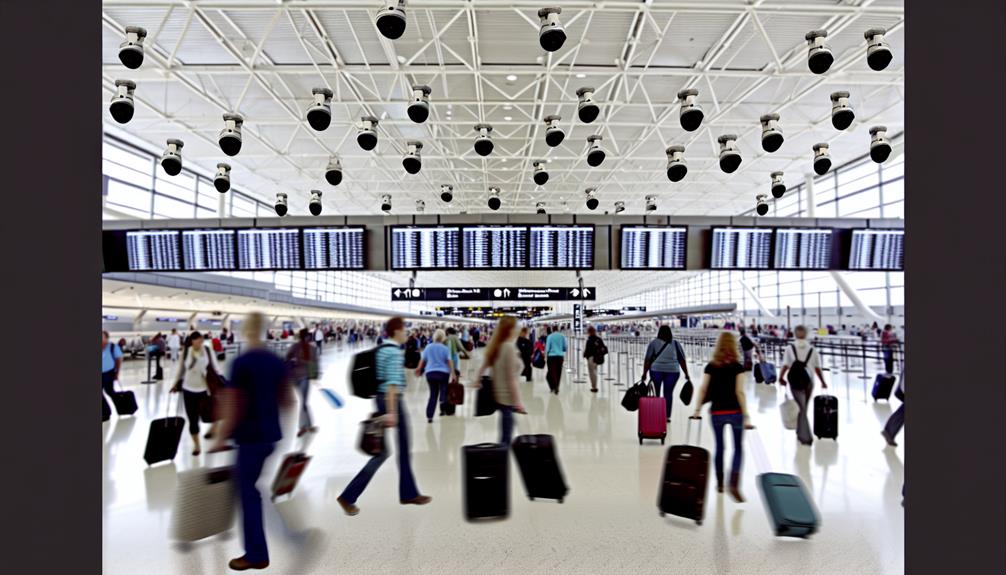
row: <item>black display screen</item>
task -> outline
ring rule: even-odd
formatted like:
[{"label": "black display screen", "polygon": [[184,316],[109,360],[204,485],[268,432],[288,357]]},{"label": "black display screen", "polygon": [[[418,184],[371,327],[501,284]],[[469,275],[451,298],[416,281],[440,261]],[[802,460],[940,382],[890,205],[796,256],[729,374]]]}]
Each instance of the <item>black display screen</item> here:
[{"label": "black display screen", "polygon": [[827,270],[833,268],[834,240],[835,235],[831,229],[800,228],[786,229],[775,229],[774,252],[774,268],[781,270]]},{"label": "black display screen", "polygon": [[393,226],[390,231],[391,239],[391,267],[395,270],[413,270],[458,269],[461,238],[460,226]]},{"label": "black display screen", "polygon": [[238,239],[238,270],[292,270],[301,269],[300,229],[242,229],[237,231]]},{"label": "black display screen", "polygon": [[537,269],[594,269],[594,227],[585,225],[538,225],[529,227],[530,241],[530,267]]},{"label": "black display screen", "polygon": [[849,265],[849,270],[898,271],[904,270],[904,229],[880,230],[861,229],[852,231]]},{"label": "black display screen", "polygon": [[773,230],[764,228],[713,228],[711,246],[711,268],[723,270],[730,269],[770,269]]},{"label": "black display screen", "polygon": [[105,271],[112,272],[135,271],[182,271],[182,260],[180,235],[178,230],[137,230],[133,231],[103,231],[103,255]]},{"label": "black display screen", "polygon": [[184,269],[192,271],[219,271],[236,269],[235,230],[182,230],[182,240]]},{"label": "black display screen", "polygon": [[687,249],[687,228],[682,226],[654,227],[622,226],[621,231],[620,254],[620,268],[625,269],[685,269]]},{"label": "black display screen", "polygon": [[466,226],[462,228],[463,240],[463,267],[469,269],[523,269],[527,267],[528,233],[527,226]]},{"label": "black display screen", "polygon": [[318,270],[329,269],[364,269],[365,263],[365,246],[364,242],[365,230],[361,227],[351,227],[349,228],[309,228],[303,229],[303,248],[305,268]]}]

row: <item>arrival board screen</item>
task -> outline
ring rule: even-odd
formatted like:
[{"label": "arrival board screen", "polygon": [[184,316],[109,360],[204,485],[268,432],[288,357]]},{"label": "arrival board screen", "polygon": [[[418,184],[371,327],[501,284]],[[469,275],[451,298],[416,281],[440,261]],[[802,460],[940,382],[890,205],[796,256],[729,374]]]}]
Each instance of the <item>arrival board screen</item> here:
[{"label": "arrival board screen", "polygon": [[748,228],[712,228],[712,246],[711,269],[770,269],[772,229]]},{"label": "arrival board screen", "polygon": [[285,270],[301,268],[300,247],[300,229],[243,229],[238,231],[238,269],[245,270]]},{"label": "arrival board screen", "polygon": [[622,226],[621,231],[621,254],[620,267],[624,269],[686,269],[686,249],[687,227],[628,227]]},{"label": "arrival board screen", "polygon": [[594,228],[590,226],[530,226],[530,267],[542,269],[592,269],[594,265]]},{"label": "arrival board screen", "polygon": [[308,228],[303,230],[304,256],[305,269],[364,269],[364,228]]},{"label": "arrival board screen", "polygon": [[391,227],[392,269],[401,270],[447,269],[457,269],[459,265],[460,227],[432,227]]},{"label": "arrival board screen", "polygon": [[183,230],[182,237],[185,269],[195,271],[232,270],[236,269],[235,252],[235,230]]},{"label": "arrival board screen", "polygon": [[777,229],[775,233],[775,250],[774,265],[775,269],[798,270],[824,270],[831,269],[832,257],[833,231],[829,229]]},{"label": "arrival board screen", "polygon": [[159,271],[182,270],[182,263],[178,230],[145,230],[126,232],[126,240],[128,267],[128,271]]},{"label": "arrival board screen", "polygon": [[508,269],[516,269],[527,268],[527,247],[528,229],[524,226],[489,226],[469,227],[465,226],[463,230],[463,267],[471,269],[485,268]]},{"label": "arrival board screen", "polygon": [[849,266],[849,270],[904,270],[904,229],[897,230],[853,230],[852,237]]}]

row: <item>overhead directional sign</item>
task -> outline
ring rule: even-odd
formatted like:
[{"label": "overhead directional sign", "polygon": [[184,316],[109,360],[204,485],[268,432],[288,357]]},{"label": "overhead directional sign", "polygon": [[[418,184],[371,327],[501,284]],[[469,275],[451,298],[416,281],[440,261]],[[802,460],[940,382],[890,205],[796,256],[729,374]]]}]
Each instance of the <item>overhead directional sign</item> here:
[{"label": "overhead directional sign", "polygon": [[391,289],[391,301],[583,301],[588,300],[592,301],[596,299],[596,287],[570,288],[506,287],[481,288],[465,287],[439,287],[413,288],[397,287]]},{"label": "overhead directional sign", "polygon": [[420,288],[392,288],[391,293],[393,301],[409,301],[414,300],[425,301],[426,298],[424,290]]}]

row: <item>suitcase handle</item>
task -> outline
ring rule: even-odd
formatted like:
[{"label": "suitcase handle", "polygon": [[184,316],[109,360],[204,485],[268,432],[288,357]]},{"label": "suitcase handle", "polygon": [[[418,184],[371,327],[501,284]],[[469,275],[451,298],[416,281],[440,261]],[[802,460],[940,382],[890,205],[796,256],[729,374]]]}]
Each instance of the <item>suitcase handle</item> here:
[{"label": "suitcase handle", "polygon": [[690,432],[692,420],[698,420],[698,429],[697,433],[696,446],[700,446],[701,440],[701,423],[702,417],[693,415],[689,417],[689,420],[687,425],[686,430],[685,444],[689,444]]}]

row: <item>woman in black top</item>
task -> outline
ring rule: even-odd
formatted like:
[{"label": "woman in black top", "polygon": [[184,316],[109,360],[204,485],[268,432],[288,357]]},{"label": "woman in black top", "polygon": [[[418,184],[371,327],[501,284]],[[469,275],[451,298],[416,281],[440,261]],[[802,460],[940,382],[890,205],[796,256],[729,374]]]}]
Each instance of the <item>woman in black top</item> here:
[{"label": "woman in black top", "polygon": [[737,340],[731,332],[722,332],[719,337],[710,363],[706,366],[693,417],[699,418],[702,404],[708,397],[711,402],[710,411],[716,442],[715,465],[718,492],[723,493],[724,463],[723,427],[729,423],[733,431],[733,444],[734,450],[729,488],[731,496],[738,502],[745,501],[739,490],[742,456],[743,434],[744,429],[753,429],[749,421],[744,390],[744,367],[740,362]]},{"label": "woman in black top", "polygon": [[522,374],[527,382],[531,382],[533,376],[531,359],[533,350],[533,344],[528,335],[528,327],[523,327],[520,331],[518,339],[516,341],[516,345],[519,351],[521,359],[523,363],[523,369]]},{"label": "woman in black top", "polygon": [[596,330],[592,325],[588,329],[588,336],[584,348],[583,357],[587,359],[588,373],[591,384],[591,392],[597,392],[597,364],[595,359],[598,351],[598,344],[603,342],[597,334]]}]

